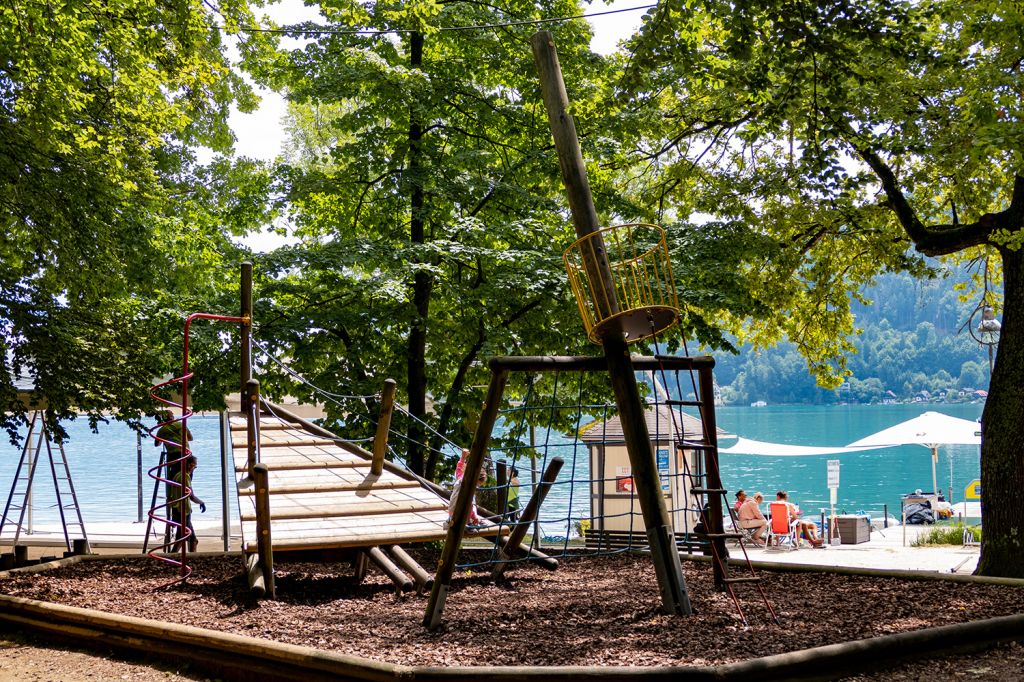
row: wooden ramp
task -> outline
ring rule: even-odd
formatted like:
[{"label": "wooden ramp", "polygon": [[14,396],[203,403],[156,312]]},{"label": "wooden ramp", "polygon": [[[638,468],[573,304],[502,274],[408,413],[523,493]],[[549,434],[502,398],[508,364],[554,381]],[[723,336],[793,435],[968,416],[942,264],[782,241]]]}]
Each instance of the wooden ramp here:
[{"label": "wooden ramp", "polygon": [[[271,537],[274,551],[352,547],[363,548],[385,545],[445,540],[448,500],[396,466],[387,464],[379,476],[372,475],[369,453],[363,455],[358,448],[313,432],[304,425],[262,413],[260,420],[260,461],[268,466],[271,516]],[[246,419],[240,412],[230,415],[233,456],[238,493],[243,552],[257,552],[256,511],[254,489],[247,476]]]}]

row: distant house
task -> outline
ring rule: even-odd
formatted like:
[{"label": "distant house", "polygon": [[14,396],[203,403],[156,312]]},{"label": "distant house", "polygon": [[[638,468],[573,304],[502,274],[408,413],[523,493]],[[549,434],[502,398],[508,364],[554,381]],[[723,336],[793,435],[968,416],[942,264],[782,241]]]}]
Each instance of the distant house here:
[{"label": "distant house", "polygon": [[[616,416],[602,422],[595,422],[585,427],[580,437],[589,448],[591,479],[591,529],[599,535],[605,531],[636,533],[644,537],[646,532],[639,504],[634,491],[631,465],[626,447],[621,420]],[[704,442],[702,421],[698,418],[663,405],[647,407],[645,417],[658,467],[662,491],[675,533],[689,532],[697,520],[694,499],[690,494],[690,480],[684,473],[695,472],[699,457],[696,450],[684,448],[686,443],[697,444]],[[719,428],[718,437],[726,437],[726,433]]]},{"label": "distant house", "polygon": [[750,404],[751,407],[765,407],[767,406],[767,402],[763,400],[757,400],[759,401],[755,401]]}]

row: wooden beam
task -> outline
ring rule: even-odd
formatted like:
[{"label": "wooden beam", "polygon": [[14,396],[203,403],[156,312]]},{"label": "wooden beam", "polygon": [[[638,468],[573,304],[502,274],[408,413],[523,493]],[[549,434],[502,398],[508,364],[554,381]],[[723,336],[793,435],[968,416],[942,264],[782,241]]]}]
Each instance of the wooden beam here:
[{"label": "wooden beam", "polygon": [[[276,511],[273,517],[274,521],[285,520],[308,519],[323,519],[357,517],[361,516],[427,512],[446,510],[448,504],[440,503],[431,504],[417,503],[412,503],[401,505],[388,503],[386,504],[359,504],[327,506],[311,509],[295,511]],[[241,521],[256,521],[258,514],[242,513]]]},{"label": "wooden beam", "polygon": [[[540,507],[553,484],[564,463],[563,459],[559,457],[554,457],[545,470],[536,492],[532,496],[523,512],[519,521],[510,535],[506,544],[507,547],[519,547],[532,521],[537,517]],[[500,580],[508,564],[510,553],[503,547],[499,552],[499,559],[494,565],[492,572],[492,579]],[[529,553],[529,548],[522,548]]]},{"label": "wooden beam", "polygon": [[366,552],[367,556],[395,584],[396,588],[400,592],[408,592],[414,590],[414,581],[392,562],[390,558],[383,553],[379,547],[370,547]]},{"label": "wooden beam", "polygon": [[[277,441],[260,439],[260,449],[283,447],[325,446],[333,446],[337,444],[333,441],[320,439],[307,439],[287,440]],[[244,449],[246,445],[235,445],[233,449]]]},{"label": "wooden beam", "polygon": [[411,574],[416,584],[418,593],[433,586],[433,577],[401,547],[397,545],[391,545],[382,548],[399,566]]},{"label": "wooden beam", "polygon": [[444,607],[461,543],[469,517],[471,504],[476,490],[476,479],[482,467],[508,377],[508,371],[495,371],[492,375],[477,427],[466,464],[459,496],[452,502],[454,506],[450,515],[451,520],[423,621],[424,626],[430,630],[435,630],[440,627]]},{"label": "wooden beam", "polygon": [[256,498],[257,536],[259,562],[262,572],[266,595],[272,599],[276,597],[274,574],[273,549],[271,530],[271,519],[270,515],[268,473],[266,465],[258,463],[253,466],[253,478],[257,494]]},{"label": "wooden beam", "polygon": [[[377,490],[408,489],[417,489],[421,487],[419,483],[414,481],[378,481],[369,484],[347,485],[335,485],[321,484],[301,486],[277,486],[269,490],[270,495],[323,493],[346,492],[360,492]],[[238,492],[239,495],[254,495],[253,489],[243,489]]]},{"label": "wooden beam", "polygon": [[[268,471],[292,471],[307,470],[330,469],[355,469],[366,467],[368,472],[368,463],[364,461],[352,461],[336,460],[338,461],[316,462],[317,461],[283,463],[263,462],[267,467]],[[235,465],[236,472],[242,472],[246,471],[246,466],[242,465]]]},{"label": "wooden beam", "polygon": [[383,468],[383,464],[388,442],[388,436],[394,405],[394,399],[397,385],[395,380],[389,378],[385,382],[382,394],[380,410],[373,447],[373,456],[371,470],[372,475],[381,475]]}]

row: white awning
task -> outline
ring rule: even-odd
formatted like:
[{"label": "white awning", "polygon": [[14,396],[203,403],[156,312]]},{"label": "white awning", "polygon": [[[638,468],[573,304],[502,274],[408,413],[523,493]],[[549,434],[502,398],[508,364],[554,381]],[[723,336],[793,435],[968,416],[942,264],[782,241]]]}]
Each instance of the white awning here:
[{"label": "white awning", "polygon": [[848,447],[844,446],[822,447],[814,446],[804,446],[765,442],[739,437],[736,443],[727,448],[720,448],[718,453],[725,454],[771,456],[802,456],[825,455],[854,453],[890,447],[894,445]]}]

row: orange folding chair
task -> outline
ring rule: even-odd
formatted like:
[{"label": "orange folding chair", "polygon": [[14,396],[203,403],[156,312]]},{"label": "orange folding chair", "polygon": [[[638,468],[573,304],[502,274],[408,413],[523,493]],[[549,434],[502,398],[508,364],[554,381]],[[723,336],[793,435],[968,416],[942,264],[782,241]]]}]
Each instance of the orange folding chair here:
[{"label": "orange folding chair", "polygon": [[790,509],[788,504],[784,502],[769,502],[770,520],[768,538],[768,546],[780,548],[788,547],[789,550],[799,549],[798,520],[790,517]]}]

